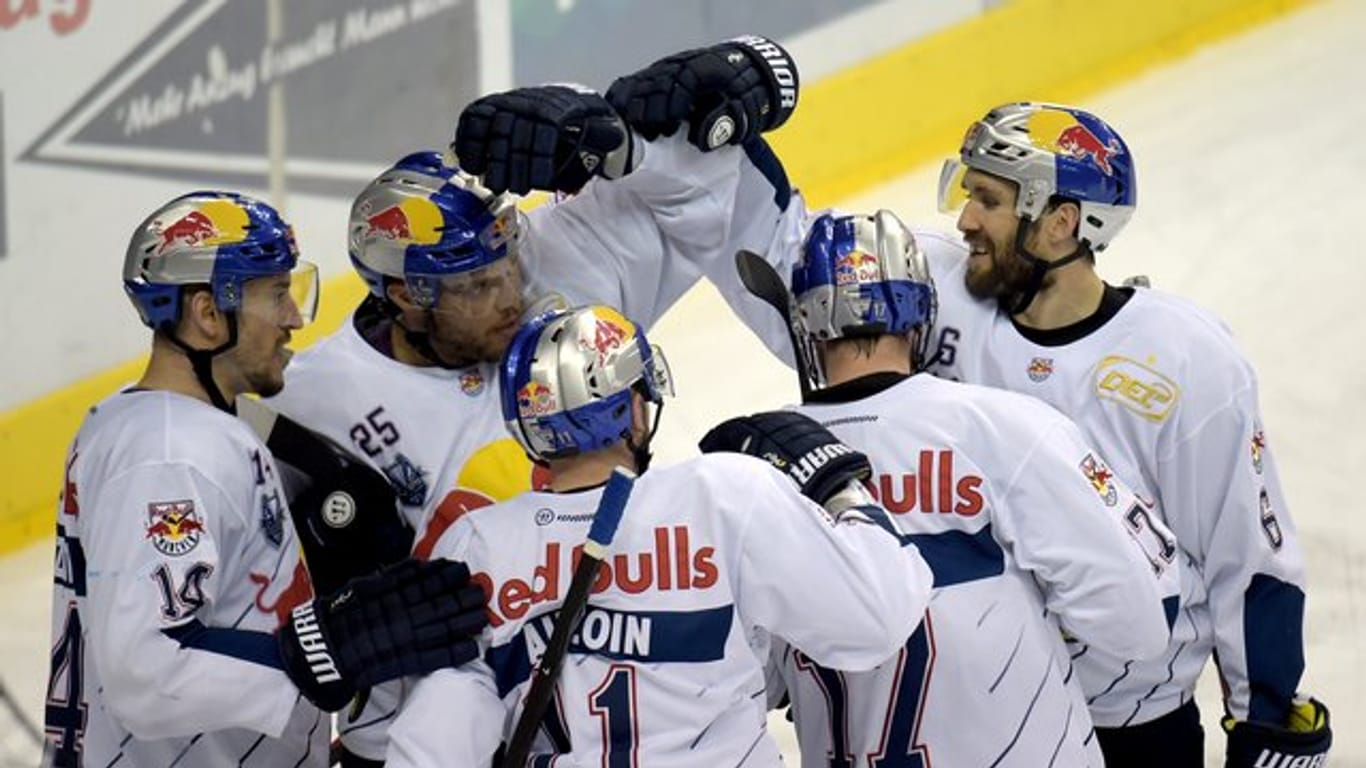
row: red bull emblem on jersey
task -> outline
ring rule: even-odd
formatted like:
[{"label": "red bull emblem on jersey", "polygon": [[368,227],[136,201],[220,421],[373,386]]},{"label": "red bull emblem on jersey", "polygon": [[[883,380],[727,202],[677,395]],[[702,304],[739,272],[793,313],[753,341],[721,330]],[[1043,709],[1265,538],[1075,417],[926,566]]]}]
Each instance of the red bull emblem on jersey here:
[{"label": "red bull emblem on jersey", "polygon": [[548,386],[534,381],[530,381],[520,389],[517,396],[519,415],[523,417],[534,417],[546,415],[558,409],[554,394]]},{"label": "red bull emblem on jersey", "polygon": [[230,200],[220,199],[199,203],[195,208],[169,224],[154,222],[161,240],[157,248],[158,255],[177,244],[188,246],[215,245],[239,242],[245,239],[250,221],[249,213],[239,204]]},{"label": "red bull emblem on jersey", "polygon": [[1034,357],[1030,362],[1027,369],[1027,374],[1030,380],[1036,382],[1042,382],[1049,378],[1054,370],[1053,360],[1050,358],[1038,357]]},{"label": "red bull emblem on jersey", "polygon": [[153,502],[148,505],[148,524],[145,536],[160,553],[170,556],[181,556],[193,550],[199,542],[205,529],[195,510],[194,502],[190,500],[167,502]]},{"label": "red bull emblem on jersey", "polygon": [[1113,473],[1103,462],[1097,459],[1091,454],[1087,454],[1080,464],[1080,468],[1083,474],[1108,506],[1114,506],[1118,499],[1118,492],[1113,479]]},{"label": "red bull emblem on jersey", "polygon": [[485,383],[484,378],[481,372],[477,370],[462,372],[459,378],[459,385],[462,392],[468,396],[477,396],[483,392]]},{"label": "red bull emblem on jersey", "polygon": [[863,251],[854,250],[849,252],[840,254],[835,258],[834,267],[836,283],[839,286],[877,281],[880,277],[879,264],[876,257]]},{"label": "red bull emblem on jersey", "polygon": [[1255,472],[1259,475],[1263,473],[1263,454],[1266,444],[1264,433],[1261,429],[1257,429],[1252,436],[1250,449],[1252,461]]},{"label": "red bull emblem on jersey", "polygon": [[1062,110],[1050,109],[1034,113],[1029,119],[1029,133],[1033,143],[1050,151],[1092,163],[1107,175],[1113,175],[1111,159],[1123,153],[1124,149],[1114,137],[1105,143],[1070,113]]},{"label": "red bull emblem on jersey", "polygon": [[586,333],[578,340],[582,349],[595,352],[599,366],[606,364],[607,357],[619,349],[628,341],[635,337],[634,325],[624,317],[615,311],[605,307],[596,307],[592,310],[596,321],[590,335]]}]

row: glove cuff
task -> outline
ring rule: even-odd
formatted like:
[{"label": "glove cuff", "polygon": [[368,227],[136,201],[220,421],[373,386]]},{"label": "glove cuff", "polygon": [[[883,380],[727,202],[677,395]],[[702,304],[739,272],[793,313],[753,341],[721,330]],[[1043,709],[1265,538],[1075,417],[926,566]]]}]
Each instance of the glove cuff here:
[{"label": "glove cuff", "polygon": [[762,133],[778,128],[789,119],[797,104],[799,89],[798,71],[790,54],[778,44],[766,38],[756,35],[745,35],[732,39],[750,58],[766,79],[774,101],[771,109],[763,115],[757,132]]}]

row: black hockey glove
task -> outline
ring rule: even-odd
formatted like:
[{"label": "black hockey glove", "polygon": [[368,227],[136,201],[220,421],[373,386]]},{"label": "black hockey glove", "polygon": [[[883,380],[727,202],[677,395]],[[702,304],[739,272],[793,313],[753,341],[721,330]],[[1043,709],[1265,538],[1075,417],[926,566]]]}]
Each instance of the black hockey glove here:
[{"label": "black hockey glove", "polygon": [[1316,699],[1297,697],[1292,704],[1291,712],[1286,724],[1281,726],[1260,722],[1236,721],[1231,718],[1224,718],[1223,725],[1228,734],[1226,757],[1226,768],[1253,768],[1257,766],[1321,766],[1326,764],[1332,740],[1328,708]]},{"label": "black hockey glove", "polygon": [[602,96],[586,88],[567,85],[542,85],[503,92],[480,98],[466,107],[459,117],[453,149],[463,170],[483,177],[483,183],[495,192],[525,193],[532,189],[575,193],[595,174],[612,180],[630,172],[638,158],[630,130]]},{"label": "black hockey glove", "polygon": [[283,471],[292,496],[289,507],[316,594],[328,595],[340,589],[350,579],[375,572],[409,557],[415,534],[400,511],[396,495],[386,477],[330,439],[278,414],[265,442]]},{"label": "black hockey glove", "polygon": [[866,455],[847,446],[819,423],[795,411],[773,411],[729,419],[709,431],[698,444],[703,453],[723,451],[743,453],[763,459],[790,477],[805,496],[824,506],[853,481],[862,481],[871,475],[871,465]]},{"label": "black hockey glove", "polygon": [[688,141],[705,152],[727,144],[738,144],[782,125],[794,111],[798,95],[798,73],[789,54],[774,42],[758,36],[745,36],[705,48],[689,50],[662,59],[639,71],[617,79],[607,91],[607,100],[645,140],[653,140],[662,135],[672,135],[683,121],[690,123]]},{"label": "black hockey glove", "polygon": [[423,561],[408,560],[375,574],[353,580],[341,592],[295,607],[290,620],[275,633],[285,671],[306,698],[325,711],[340,711],[358,691],[406,675],[418,675],[466,663],[478,655],[475,639],[486,623],[483,590],[469,582],[469,572],[465,564],[446,560]]}]

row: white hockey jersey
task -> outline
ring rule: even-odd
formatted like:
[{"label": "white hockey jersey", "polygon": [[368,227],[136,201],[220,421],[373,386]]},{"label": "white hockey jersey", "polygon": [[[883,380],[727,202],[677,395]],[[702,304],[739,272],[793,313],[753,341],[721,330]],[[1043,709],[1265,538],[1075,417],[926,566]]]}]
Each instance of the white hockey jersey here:
[{"label": "white hockey jersey", "polygon": [[173,765],[326,766],[329,719],[301,696],[281,668],[273,632],[294,606],[313,597],[273,462],[267,450],[243,423],[199,400],[168,392],[132,390],[113,395],[91,409],[68,454],[65,487],[58,507],[51,668],[45,711],[48,740],[44,766],[134,765],[140,768],[168,768]]},{"label": "white hockey jersey", "polygon": [[[764,664],[772,636],[782,637],[822,664],[868,670],[902,645],[918,623],[929,595],[930,572],[913,547],[903,547],[891,531],[855,513],[837,522],[764,462],[743,455],[715,454],[644,473],[638,480],[566,661],[532,758],[536,765],[780,766],[780,752],[766,732]],[[486,765],[517,720],[532,668],[547,640],[602,491],[598,488],[563,494],[533,492],[462,517],[442,539],[433,555],[464,561],[487,592],[490,628],[484,632],[482,661],[422,678],[392,728],[387,766]]]},{"label": "white hockey jersey", "polygon": [[[1234,717],[1281,721],[1277,709],[1294,691],[1303,668],[1301,628],[1303,607],[1302,556],[1259,414],[1256,377],[1225,326],[1208,312],[1183,299],[1156,290],[1138,289],[1105,324],[1067,343],[1047,346],[1028,340],[993,303],[972,299],[963,284],[964,258],[931,251],[930,263],[939,293],[940,374],[1036,396],[1071,417],[1124,481],[1149,502],[1178,538],[1183,595],[1169,650],[1155,659],[1118,664],[1086,654],[1076,659],[1096,724],[1113,727],[1148,722],[1191,700],[1197,679],[1213,649],[1217,653],[1229,708]],[[1250,695],[1257,688],[1272,693],[1270,700]]]},{"label": "white hockey jersey", "polygon": [[[705,273],[717,270],[716,263],[731,265],[736,248],[768,249],[788,193],[780,165],[762,142],[701,154],[680,135],[647,143],[641,166],[624,178],[610,182],[594,179],[575,197],[530,211],[519,257],[532,295],[560,292],[571,304],[601,303],[616,307],[647,329]],[[286,370],[286,388],[267,404],[366,458],[388,476],[417,535],[415,554],[423,558],[450,523],[466,512],[541,486],[542,478],[504,427],[499,406],[496,366],[489,363],[456,370],[407,366],[377,351],[360,335],[353,318],[334,334],[299,354]],[[339,724],[349,748],[376,760],[383,755],[383,734],[360,735],[358,729],[391,718],[402,682],[376,689],[364,717]]]},{"label": "white hockey jersey", "polygon": [[934,592],[924,622],[896,657],[869,672],[841,672],[820,664],[798,650],[782,649],[780,670],[793,704],[804,765],[876,766],[1100,766],[1104,765],[1061,632],[1126,658],[1157,655],[1167,644],[1168,626],[1155,571],[1176,570],[1162,555],[1169,543],[1126,531],[1126,522],[1146,509],[1108,470],[1069,421],[1041,402],[1011,393],[950,382],[924,374],[912,376],[873,374],[818,393],[821,401],[796,408],[827,426],[846,443],[868,454],[873,466],[872,489],[934,571]]}]

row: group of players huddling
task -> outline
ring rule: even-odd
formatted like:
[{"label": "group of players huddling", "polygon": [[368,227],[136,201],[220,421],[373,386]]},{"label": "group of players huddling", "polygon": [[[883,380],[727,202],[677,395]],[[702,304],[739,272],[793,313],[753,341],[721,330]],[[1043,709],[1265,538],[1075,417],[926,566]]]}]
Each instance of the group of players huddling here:
[{"label": "group of players huddling", "polygon": [[[289,224],[268,204],[234,192],[191,192],[157,209],[135,229],[124,263],[124,285],[153,341],[141,381],[93,406],[70,448],[58,517],[51,669],[46,708],[46,765],[441,766],[774,766],[783,760],[766,726],[769,709],[790,706],[804,766],[1201,766],[1204,750],[1194,684],[1212,654],[1223,684],[1228,767],[1295,768],[1323,765],[1332,741],[1326,706],[1297,690],[1303,669],[1303,560],[1259,414],[1256,377],[1225,326],[1206,310],[1154,288],[1105,284],[1094,263],[1136,210],[1135,158],[1114,128],[1084,110],[1044,103],[1001,104],[970,126],[938,192],[962,237],[908,227],[892,213],[809,212],[762,135],[784,124],[798,104],[797,67],[779,45],[753,35],[678,53],[616,80],[604,94],[559,84],[486,95],[464,108],[449,152],[417,151],[395,162],[356,196],[347,228],[351,260],[370,291],[342,328],[290,361],[286,345],[317,305],[317,269],[300,258]],[[675,377],[647,331],[701,278],[712,282],[745,325],[797,371],[803,402],[722,422],[702,439],[698,458],[651,468],[651,442]],[[570,621],[566,657],[543,710],[529,715],[531,742],[509,745],[558,623]],[[614,540],[605,552],[584,548],[609,477],[620,467],[638,475]],[[599,558],[584,607],[564,604],[584,552]],[[557,192],[555,201],[522,213],[515,194]]]}]

